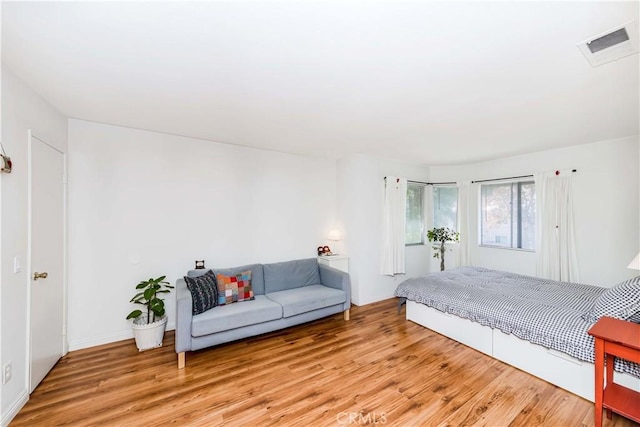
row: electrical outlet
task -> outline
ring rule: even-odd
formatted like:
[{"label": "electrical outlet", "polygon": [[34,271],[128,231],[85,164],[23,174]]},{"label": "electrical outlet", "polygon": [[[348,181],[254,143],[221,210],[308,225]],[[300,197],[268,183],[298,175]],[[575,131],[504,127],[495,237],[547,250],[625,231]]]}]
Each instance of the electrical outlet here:
[{"label": "electrical outlet", "polygon": [[5,384],[11,379],[12,375],[12,366],[11,362],[9,362],[3,366],[2,373],[2,383]]}]

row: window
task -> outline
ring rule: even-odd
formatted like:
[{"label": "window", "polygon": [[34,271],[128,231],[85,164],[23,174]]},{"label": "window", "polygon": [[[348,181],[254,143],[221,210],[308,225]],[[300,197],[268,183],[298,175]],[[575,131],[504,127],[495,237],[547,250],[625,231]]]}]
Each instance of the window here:
[{"label": "window", "polygon": [[457,231],[457,218],[458,196],[458,188],[453,186],[433,186],[433,202],[434,228],[446,227]]},{"label": "window", "polygon": [[424,244],[424,205],[423,201],[424,193],[424,186],[419,184],[408,183],[407,188],[406,211],[406,245]]},{"label": "window", "polygon": [[508,183],[481,185],[481,245],[533,250],[535,246],[535,189],[534,182],[513,182]]}]

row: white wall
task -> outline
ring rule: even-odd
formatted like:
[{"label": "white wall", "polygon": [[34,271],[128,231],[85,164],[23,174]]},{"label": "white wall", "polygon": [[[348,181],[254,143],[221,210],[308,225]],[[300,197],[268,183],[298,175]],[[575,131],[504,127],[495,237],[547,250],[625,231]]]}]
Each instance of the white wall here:
[{"label": "white wall", "polygon": [[350,258],[350,272],[352,284],[352,299],[354,304],[362,305],[392,297],[397,284],[409,277],[425,274],[428,270],[428,260],[431,254],[428,246],[411,246],[406,248],[406,274],[393,277],[380,275],[381,234],[384,191],[384,177],[388,175],[402,176],[411,180],[426,181],[429,172],[428,168],[388,161],[363,155],[356,155],[338,161],[338,216],[341,220],[340,225],[344,232],[344,251]]},{"label": "white wall", "polygon": [[[394,278],[379,275],[384,176],[397,175],[420,181],[457,181],[527,174],[540,170],[578,168],[574,181],[579,262],[582,282],[609,286],[636,273],[625,267],[640,249],[640,142],[638,136],[468,165],[420,167],[363,156],[352,156],[338,162],[265,151],[76,120],[68,120],[69,146],[67,150],[67,120],[4,68],[2,75],[2,142],[15,163],[13,174],[0,174],[1,274],[0,290],[1,362],[13,361],[13,379],[1,388],[3,425],[27,398],[27,343],[26,314],[28,277],[25,267],[27,256],[27,128],[69,154],[69,284],[68,338],[71,350],[132,337],[129,325],[125,320],[135,283],[144,278],[165,273],[172,282],[191,268],[195,259],[205,259],[208,266],[228,266],[315,256],[316,246],[331,243],[325,237],[330,229],[339,228],[344,236],[337,249],[349,255],[354,303],[361,305],[391,297],[399,281],[431,271],[431,246],[407,247],[407,275]],[[528,274],[535,274],[535,255],[528,252],[472,247],[472,264]],[[11,270],[14,255],[24,260],[22,272],[14,275]],[[169,319],[174,319],[174,294],[167,298]],[[477,203],[472,203],[473,215],[477,218]],[[456,258],[447,255],[447,267]]]},{"label": "white wall", "polygon": [[[12,365],[12,379],[2,387],[1,413],[3,425],[7,423],[28,399],[28,366],[27,342],[28,336],[27,324],[28,309],[27,290],[30,283],[27,270],[28,248],[27,231],[27,203],[28,185],[27,162],[28,129],[32,129],[33,133],[63,152],[67,152],[67,120],[23,83],[9,70],[3,66],[2,71],[2,129],[1,140],[6,152],[13,160],[13,171],[9,174],[0,174],[1,186],[1,247],[2,261],[0,288],[1,319],[2,331],[1,366],[11,361]],[[22,262],[22,269],[18,274],[13,273],[13,257],[19,257]]]},{"label": "white wall", "polygon": [[[77,120],[69,120],[69,342],[71,350],[132,337],[130,326],[124,317],[134,308],[128,301],[133,296],[135,285],[142,279],[164,275],[172,282],[194,267],[194,260],[205,259],[207,267],[230,267],[250,263],[274,262],[316,256],[316,246],[328,243],[325,237],[334,225],[336,200],[336,161],[303,157]],[[173,293],[166,299],[170,328],[175,323],[175,297]]]},{"label": "white wall", "polygon": [[[531,174],[538,171],[548,171],[560,169],[578,169],[573,178],[574,202],[577,252],[581,282],[607,287],[638,273],[625,268],[640,249],[639,205],[640,201],[639,171],[640,167],[639,154],[640,141],[638,136],[574,146],[474,164],[455,166],[434,166],[430,168],[432,181],[478,180]],[[481,247],[474,243],[470,252],[471,264],[535,276],[536,264],[535,253],[522,251]],[[478,192],[471,204],[471,218],[478,218]],[[471,234],[477,243],[478,223],[473,220]]]}]

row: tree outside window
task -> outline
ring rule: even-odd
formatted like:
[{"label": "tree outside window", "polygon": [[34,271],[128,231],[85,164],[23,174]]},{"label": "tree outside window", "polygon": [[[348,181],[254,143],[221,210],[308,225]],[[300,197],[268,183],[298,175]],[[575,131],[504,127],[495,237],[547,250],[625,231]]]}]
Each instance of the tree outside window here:
[{"label": "tree outside window", "polygon": [[454,186],[433,186],[433,202],[434,228],[441,228],[445,227],[453,230],[457,230],[457,219],[458,197],[458,188]]},{"label": "tree outside window", "polygon": [[424,244],[424,186],[420,184],[408,183],[407,189],[406,210],[406,245]]},{"label": "tree outside window", "polygon": [[517,182],[481,185],[481,245],[533,250],[535,246],[535,186],[533,181]]}]

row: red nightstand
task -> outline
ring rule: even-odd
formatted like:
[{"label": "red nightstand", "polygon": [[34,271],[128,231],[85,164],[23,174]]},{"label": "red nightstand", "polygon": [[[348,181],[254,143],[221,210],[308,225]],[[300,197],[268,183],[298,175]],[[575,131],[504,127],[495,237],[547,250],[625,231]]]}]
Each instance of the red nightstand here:
[{"label": "red nightstand", "polygon": [[[622,386],[613,382],[613,365],[616,356],[633,362],[640,363],[640,325],[630,322],[607,317],[603,317],[589,329],[588,333],[595,337],[595,427],[602,427],[602,414],[603,408],[607,408],[607,417],[611,419],[611,410],[640,424],[640,393]],[[604,376],[605,358],[606,360],[606,384],[603,383]]]}]

